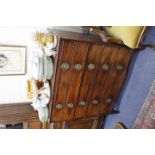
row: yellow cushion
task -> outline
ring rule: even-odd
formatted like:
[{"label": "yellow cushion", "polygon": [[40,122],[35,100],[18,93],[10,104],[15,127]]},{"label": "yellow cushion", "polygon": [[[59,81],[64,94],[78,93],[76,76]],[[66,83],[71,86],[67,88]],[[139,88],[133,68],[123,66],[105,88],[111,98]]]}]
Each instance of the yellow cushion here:
[{"label": "yellow cushion", "polygon": [[108,33],[112,36],[116,38],[121,39],[125,45],[131,48],[137,48],[138,46],[144,31],[146,27],[144,26],[113,26],[111,27],[107,27],[105,28],[107,32]]}]

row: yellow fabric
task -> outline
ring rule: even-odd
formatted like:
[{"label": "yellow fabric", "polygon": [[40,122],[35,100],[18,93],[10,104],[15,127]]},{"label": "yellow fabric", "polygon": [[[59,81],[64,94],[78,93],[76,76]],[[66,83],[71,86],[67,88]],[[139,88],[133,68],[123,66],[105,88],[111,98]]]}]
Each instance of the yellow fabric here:
[{"label": "yellow fabric", "polygon": [[32,81],[31,80],[27,80],[27,95],[28,99],[33,99],[33,95],[34,95],[32,87]]},{"label": "yellow fabric", "polygon": [[116,38],[121,39],[125,45],[131,48],[137,48],[138,46],[144,31],[146,27],[144,26],[113,26],[111,27],[107,27],[105,28],[107,32],[108,33],[112,36]]}]

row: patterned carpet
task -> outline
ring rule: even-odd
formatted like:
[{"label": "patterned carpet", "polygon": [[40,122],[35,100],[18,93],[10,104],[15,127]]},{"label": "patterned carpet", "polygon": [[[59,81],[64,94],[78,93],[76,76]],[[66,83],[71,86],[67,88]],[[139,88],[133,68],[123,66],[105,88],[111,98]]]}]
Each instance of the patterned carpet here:
[{"label": "patterned carpet", "polygon": [[133,126],[134,129],[155,129],[155,81],[154,81],[148,96],[139,114],[139,115],[136,120]]}]

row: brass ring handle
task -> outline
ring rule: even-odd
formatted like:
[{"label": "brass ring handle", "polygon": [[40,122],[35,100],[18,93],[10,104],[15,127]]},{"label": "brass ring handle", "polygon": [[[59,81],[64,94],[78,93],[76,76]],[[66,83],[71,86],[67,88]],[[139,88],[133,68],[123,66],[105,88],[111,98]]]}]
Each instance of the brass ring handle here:
[{"label": "brass ring handle", "polygon": [[86,102],[84,101],[80,101],[79,104],[81,106],[85,106],[86,104]]},{"label": "brass ring handle", "polygon": [[95,105],[99,104],[99,100],[94,100],[93,99],[92,104]]},{"label": "brass ring handle", "polygon": [[95,69],[95,65],[93,64],[89,64],[88,66],[88,70],[90,70],[90,71]]},{"label": "brass ring handle", "polygon": [[63,107],[63,105],[61,104],[57,104],[55,108],[58,110],[61,110]]},{"label": "brass ring handle", "polygon": [[107,98],[105,102],[108,104],[112,103],[112,99],[111,98]]},{"label": "brass ring handle", "polygon": [[82,65],[80,64],[75,64],[74,68],[78,71],[82,69]]},{"label": "brass ring handle", "polygon": [[104,71],[108,71],[110,67],[108,64],[104,64],[103,63],[102,68]]},{"label": "brass ring handle", "polygon": [[69,64],[67,63],[62,63],[61,65],[61,69],[67,70],[68,68],[69,70]]},{"label": "brass ring handle", "polygon": [[67,108],[72,109],[74,106],[74,104],[72,103],[68,103],[67,106]]},{"label": "brass ring handle", "polygon": [[122,64],[118,64],[116,67],[118,71],[122,71],[124,69],[124,65]]}]

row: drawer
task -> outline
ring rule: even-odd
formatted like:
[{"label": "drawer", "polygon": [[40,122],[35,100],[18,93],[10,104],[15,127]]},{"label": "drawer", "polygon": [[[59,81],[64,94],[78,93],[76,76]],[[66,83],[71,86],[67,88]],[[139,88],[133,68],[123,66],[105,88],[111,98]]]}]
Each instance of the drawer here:
[{"label": "drawer", "polygon": [[79,91],[82,78],[83,73],[86,60],[87,52],[88,52],[89,44],[85,43],[75,42],[74,55],[74,59],[72,65],[70,74],[68,78],[68,86],[66,99],[64,103],[65,103],[65,109],[63,111],[64,113],[63,120],[69,120],[73,119],[73,117],[75,109],[78,96]]},{"label": "drawer", "polygon": [[60,44],[61,45],[58,52],[58,58],[56,71],[54,87],[55,87],[53,96],[52,107],[52,113],[51,111],[52,117],[51,115],[52,121],[59,121],[63,119],[63,110],[65,101],[67,94],[68,80],[70,72],[71,72],[70,69],[72,61],[70,61],[74,59],[74,43],[71,41],[66,41],[62,40],[61,39]]},{"label": "drawer", "polygon": [[78,99],[76,105],[77,105],[75,111],[74,115],[74,119],[82,118],[85,117],[87,107],[88,103],[88,94],[90,90],[92,90],[93,83],[97,73],[97,67],[99,62],[99,58],[100,58],[102,54],[103,46],[99,45],[92,45],[89,50],[89,52],[87,57],[85,66],[83,76],[81,83],[81,85],[79,91]]},{"label": "drawer", "polygon": [[116,60],[111,69],[110,74],[109,74],[107,79],[106,84],[103,90],[102,95],[101,105],[99,109],[100,111],[98,112],[102,115],[105,115],[111,112],[116,101],[125,81],[126,77],[127,69],[128,69],[129,61],[132,55],[132,51],[126,48],[120,48],[117,55]]},{"label": "drawer", "polygon": [[93,116],[95,116],[99,114],[99,109],[101,105],[102,98],[104,94],[102,94],[102,92],[106,84],[106,82],[109,77],[110,72],[112,67],[115,62],[116,59],[115,59],[118,53],[117,53],[119,50],[118,46],[117,48],[116,46],[114,51],[114,47],[106,45],[103,50],[99,62],[97,74],[94,81],[92,89],[89,93],[88,97],[89,103],[87,108],[87,112],[86,114],[88,117]]},{"label": "drawer", "polygon": [[66,123],[66,128],[71,129],[91,129],[93,125],[94,121],[95,120],[87,120],[83,121],[75,121],[68,123]]},{"label": "drawer", "polygon": [[63,41],[63,46],[61,52],[59,53],[59,57],[61,57],[58,62],[57,68],[56,79],[58,76],[59,80],[56,85],[58,85],[58,86],[57,90],[53,93],[55,93],[55,98],[54,103],[52,109],[52,121],[57,121],[68,120],[72,119],[73,116],[76,103],[80,85],[80,83],[82,76],[84,66],[89,46],[89,44],[87,43],[77,42]]},{"label": "drawer", "polygon": [[68,129],[96,129],[101,128],[102,122],[103,120],[101,118],[97,117],[95,118],[90,118],[78,120],[63,122],[58,122],[54,123],[53,128],[56,129],[63,129],[61,128]]}]

